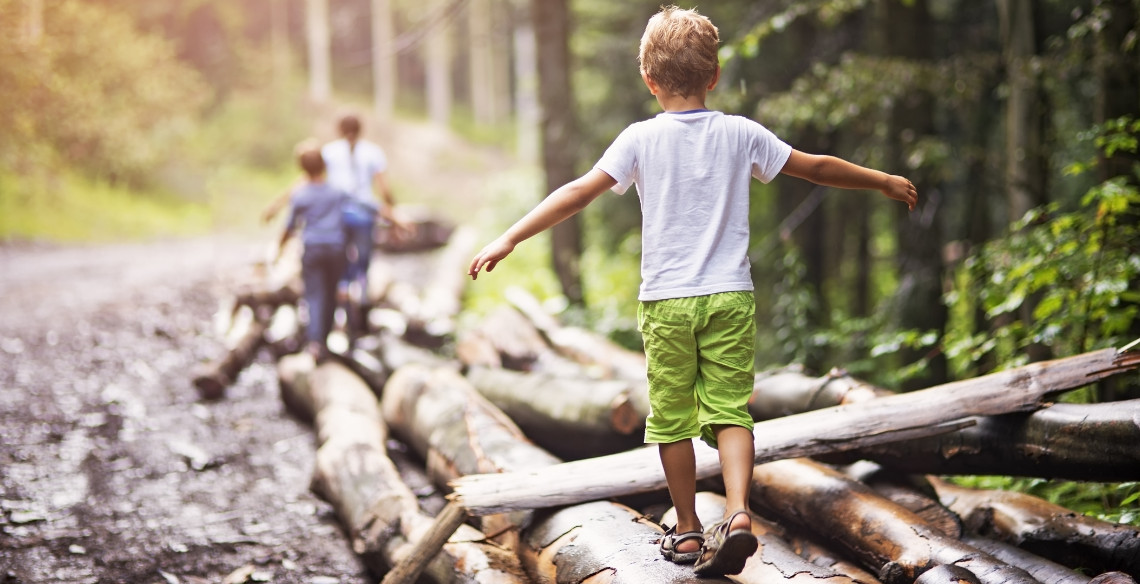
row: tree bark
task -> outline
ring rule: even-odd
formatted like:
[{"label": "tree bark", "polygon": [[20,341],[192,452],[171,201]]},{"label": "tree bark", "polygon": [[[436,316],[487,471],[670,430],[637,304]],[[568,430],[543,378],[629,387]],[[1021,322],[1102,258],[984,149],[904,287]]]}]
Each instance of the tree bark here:
[{"label": "tree bark", "polygon": [[386,121],[391,120],[394,110],[398,83],[394,25],[391,0],[371,0],[372,69],[373,79],[373,109],[379,120]]},{"label": "tree bark", "polygon": [[308,55],[309,89],[309,99],[315,103],[326,103],[331,95],[331,49],[328,6],[328,0],[305,0]]},{"label": "tree bark", "polygon": [[523,563],[534,581],[583,584],[622,583],[636,584],[729,583],[727,578],[697,577],[690,566],[674,564],[661,556],[657,546],[663,530],[639,513],[618,503],[599,501],[537,513],[533,526],[525,532],[520,553]]},{"label": "tree bark", "polygon": [[[568,0],[531,0],[532,20],[537,41],[537,62],[543,64],[538,69],[538,91],[541,113],[542,164],[548,193],[576,178],[577,151],[579,140],[575,122],[569,43],[571,17]],[[580,305],[583,301],[580,267],[582,248],[580,222],[578,216],[574,216],[551,228],[553,268],[559,280],[562,291],[571,304]]]},{"label": "tree bark", "polygon": [[879,578],[886,584],[909,584],[924,572],[940,565],[955,565],[970,570],[982,584],[1035,584],[1035,580],[1024,571],[1006,564],[934,529],[913,513],[877,495],[868,487],[818,463],[804,459],[777,461],[755,467],[751,502],[781,520],[793,523],[829,539],[847,550],[865,564],[879,570]]},{"label": "tree bark", "polygon": [[1067,566],[1090,569],[1096,572],[1122,571],[1133,574],[1140,574],[1140,528],[1107,522],[1079,514],[1034,496],[1018,492],[967,489],[939,480],[932,480],[943,503],[962,517],[967,529],[981,535],[990,535]]},{"label": "tree bark", "polygon": [[[1032,410],[1041,406],[1045,397],[1140,365],[1140,353],[1119,353],[1112,348],[1072,357],[1033,364],[972,379],[942,385],[935,388],[761,422],[754,428],[757,463],[840,451],[945,432],[955,428],[937,426],[971,417]],[[665,485],[655,449],[640,449],[608,456],[565,463],[533,472],[465,476],[453,482],[456,498],[474,515],[576,503],[595,499],[662,489]],[[697,478],[706,478],[720,472],[715,450],[702,448],[697,450]]]},{"label": "tree bark", "polygon": [[[878,581],[873,578],[869,580],[859,571],[857,576],[814,564],[798,554],[783,538],[781,529],[755,513],[751,513],[753,535],[757,537],[759,546],[740,574],[733,577],[735,581],[745,584],[766,584],[772,582],[785,582],[789,584],[871,584]],[[725,507],[725,496],[709,491],[700,491],[696,497],[696,511],[703,525],[709,526],[722,518]],[[662,518],[662,525],[672,525],[676,523],[675,509],[671,509]]]},{"label": "tree bark", "polygon": [[[1055,404],[1031,413],[977,418],[977,424],[952,433],[838,453],[822,457],[825,462],[848,463],[865,458],[896,470],[922,474],[992,474],[1116,482],[1140,479],[1140,429],[1140,399],[1100,404]],[[795,369],[786,369],[757,376],[749,409],[755,419],[767,419],[890,395],[888,391],[868,385],[836,369],[819,378],[806,377]]]},{"label": "tree bark", "polygon": [[[452,101],[452,87],[451,68],[452,52],[451,23],[447,19],[435,24],[424,45],[427,103],[429,120],[440,126],[446,127],[450,124]],[[443,9],[444,0],[435,0],[429,4],[437,12]]]},{"label": "tree bark", "polygon": [[1091,578],[1062,565],[1030,553],[1015,546],[992,539],[968,534],[962,538],[964,542],[1009,564],[1023,569],[1042,584],[1087,584]]},{"label": "tree bark", "polygon": [[[332,504],[351,539],[354,549],[378,575],[413,553],[421,538],[429,534],[434,520],[419,509],[416,496],[403,482],[395,466],[386,455],[387,429],[382,420],[376,398],[360,379],[340,365],[330,362],[314,368],[311,357],[301,353],[279,361],[278,373],[283,399],[291,411],[300,418],[314,423],[318,446],[313,488]],[[451,539],[427,565],[423,574],[435,583],[526,583],[515,555],[487,542],[482,533],[468,525],[459,525]]]},{"label": "tree bark", "polygon": [[530,439],[560,458],[573,460],[628,450],[643,444],[644,418],[630,399],[631,392],[642,390],[627,382],[614,380],[600,381],[583,378],[572,379],[537,373],[526,374],[499,369],[476,367],[468,371],[467,378],[476,390],[514,421]]}]

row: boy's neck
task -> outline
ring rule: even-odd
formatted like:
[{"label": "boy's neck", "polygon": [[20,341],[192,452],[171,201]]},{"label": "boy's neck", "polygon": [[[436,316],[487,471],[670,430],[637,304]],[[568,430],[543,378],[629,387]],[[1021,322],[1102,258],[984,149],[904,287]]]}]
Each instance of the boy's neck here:
[{"label": "boy's neck", "polygon": [[685,97],[678,95],[657,95],[657,100],[663,111],[672,113],[706,109],[705,102],[706,94],[702,93],[697,95],[692,95]]}]

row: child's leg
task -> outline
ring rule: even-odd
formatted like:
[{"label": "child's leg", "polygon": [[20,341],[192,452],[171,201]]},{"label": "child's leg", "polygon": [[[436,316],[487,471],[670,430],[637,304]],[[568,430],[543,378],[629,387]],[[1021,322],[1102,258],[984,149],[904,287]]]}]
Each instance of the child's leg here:
[{"label": "child's leg", "polygon": [[[733,513],[748,510],[748,498],[753,476],[754,454],[754,438],[752,432],[742,426],[726,425],[718,425],[713,428],[716,435],[726,496],[725,519],[731,517]],[[750,529],[751,523],[746,515],[736,518],[729,529]]]},{"label": "child's leg", "polygon": [[[692,441],[687,439],[675,442],[659,444],[659,453],[671,498],[677,517],[676,534],[703,530],[695,509],[696,480],[695,475],[695,455]],[[698,541],[688,540],[678,544],[677,551],[685,553],[696,551],[700,548]]]}]

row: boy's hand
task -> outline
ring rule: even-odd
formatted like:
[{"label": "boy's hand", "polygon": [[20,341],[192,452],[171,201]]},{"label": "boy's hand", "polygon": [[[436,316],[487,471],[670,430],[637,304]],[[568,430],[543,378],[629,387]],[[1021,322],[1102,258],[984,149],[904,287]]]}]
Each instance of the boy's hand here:
[{"label": "boy's hand", "polygon": [[918,199],[917,190],[911,181],[899,175],[889,175],[886,186],[882,189],[882,193],[889,198],[900,201],[907,204],[909,210],[913,211],[916,205]]},{"label": "boy's hand", "polygon": [[499,261],[503,259],[513,251],[514,245],[500,237],[482,249],[473,259],[468,270],[468,274],[473,280],[477,279],[478,274],[481,269],[485,267],[487,272],[492,271]]}]

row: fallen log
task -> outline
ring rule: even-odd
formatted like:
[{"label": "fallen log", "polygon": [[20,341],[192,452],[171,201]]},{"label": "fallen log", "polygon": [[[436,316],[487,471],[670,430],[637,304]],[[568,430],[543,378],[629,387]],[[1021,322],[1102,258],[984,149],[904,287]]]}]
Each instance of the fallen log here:
[{"label": "fallen log", "polygon": [[520,553],[524,565],[535,582],[578,584],[624,583],[633,584],[672,584],[727,583],[732,581],[723,577],[697,577],[691,566],[674,564],[662,557],[658,549],[658,543],[663,533],[660,527],[632,509],[613,502],[599,501],[536,513],[533,526],[525,532]]},{"label": "fallen log", "polygon": [[[558,458],[534,445],[512,421],[477,392],[467,380],[451,369],[433,369],[420,365],[409,365],[395,371],[385,388],[380,407],[386,423],[425,463],[428,476],[436,484],[446,486],[449,481],[467,474],[526,470],[548,466],[561,462]],[[529,511],[480,517],[480,526],[485,533],[494,534],[494,540],[508,549],[518,549],[518,532],[531,519]]]},{"label": "fallen log", "polygon": [[755,466],[751,502],[772,516],[810,530],[842,547],[864,564],[878,571],[880,580],[887,584],[910,584],[923,573],[940,565],[955,565],[969,570],[983,584],[1037,584],[1029,574],[965,544],[959,540],[943,535],[916,515],[878,495],[867,486],[823,465],[807,459],[793,459]]},{"label": "fallen log", "polygon": [[971,489],[958,486],[943,480],[931,479],[943,503],[962,517],[966,528],[974,533],[993,537],[1070,567],[1089,569],[1096,573],[1119,571],[1131,574],[1140,574],[1140,528],[1103,521],[1077,513],[1034,496],[1019,492]]},{"label": "fallen log", "polygon": [[1016,414],[978,418],[978,424],[957,432],[936,437],[861,449],[826,458],[827,462],[843,462],[862,457],[901,471],[922,474],[1006,475],[1091,481],[1116,482],[1140,480],[1140,410],[1140,399],[1096,404],[1058,403],[1029,414]]},{"label": "fallen log", "polygon": [[[281,359],[278,369],[282,397],[293,413],[315,424],[318,446],[313,488],[332,504],[351,539],[353,548],[373,571],[380,574],[415,553],[421,540],[430,533],[435,520],[420,510],[414,493],[403,483],[395,466],[386,455],[387,432],[382,420],[377,399],[363,381],[339,364],[328,362],[314,368],[311,358],[301,354]],[[440,515],[450,526],[451,543],[443,543],[447,537],[431,542],[436,551],[428,561],[416,562],[414,572],[400,572],[401,581],[411,583],[420,571],[434,583],[521,583],[527,582],[515,555],[485,541],[484,535],[472,527],[454,522],[454,517]]]},{"label": "fallen log", "polygon": [[1023,569],[1042,584],[1088,584],[1092,578],[1062,565],[1003,542],[989,538],[967,534],[962,537],[964,542],[1009,564]]},{"label": "fallen log", "polygon": [[[1096,404],[1053,404],[1034,412],[976,418],[977,424],[952,433],[838,453],[821,458],[825,463],[844,464],[865,458],[896,470],[919,474],[993,474],[1115,482],[1140,480],[1140,427],[1140,399],[1119,402]],[[799,368],[787,368],[758,375],[749,408],[755,419],[769,419],[831,406],[888,396],[890,392],[854,379],[842,371],[834,370],[819,378],[804,376]]]},{"label": "fallen log", "polygon": [[[1139,366],[1140,353],[1108,349],[1062,359],[1037,363],[972,379],[946,384],[934,388],[759,422],[754,430],[757,462],[816,455],[931,435],[956,429],[955,423],[971,416],[992,415],[1037,409],[1046,397]],[[569,462],[529,472],[471,475],[454,480],[452,497],[474,515],[568,504],[661,489],[665,483],[655,449],[639,449],[597,458]],[[711,448],[697,448],[697,478],[706,478],[720,472],[716,453]],[[553,493],[551,485],[559,485]]]},{"label": "fallen log", "polygon": [[517,310],[508,306],[501,306],[482,319],[478,326],[459,335],[456,345],[456,353],[463,366],[470,367],[504,368],[517,371],[542,372],[571,377],[583,376],[583,367],[556,352],[547,342],[529,319]]},{"label": "fallen log", "polygon": [[[876,579],[861,579],[855,576],[814,564],[797,554],[783,538],[780,530],[755,513],[751,513],[752,531],[758,541],[758,549],[748,561],[743,571],[731,579],[744,584],[766,584],[772,582],[784,582],[792,584],[874,584]],[[696,512],[703,525],[709,526],[722,518],[725,506],[725,496],[709,491],[699,491],[696,497]],[[675,509],[670,509],[662,518],[661,523],[665,525],[676,524]]]},{"label": "fallen log", "polygon": [[873,386],[850,376],[845,370],[833,369],[819,378],[808,377],[800,366],[790,366],[775,370],[758,373],[754,383],[753,393],[749,403],[749,410],[755,420],[767,420],[824,408],[859,402],[890,395],[894,392]]},{"label": "fallen log", "polygon": [[503,294],[514,307],[527,316],[555,350],[569,358],[591,368],[594,376],[601,378],[614,378],[632,380],[645,380],[646,363],[644,354],[627,349],[601,335],[580,327],[564,326],[546,312],[536,298],[520,287],[509,287]]},{"label": "fallen log", "polygon": [[513,420],[528,438],[560,458],[573,460],[628,450],[643,444],[644,418],[632,403],[631,393],[640,389],[625,380],[594,380],[583,378],[564,378],[541,373],[526,374],[508,370],[473,367],[465,375],[476,390]]},{"label": "fallen log", "polygon": [[261,344],[268,324],[264,319],[252,317],[243,321],[245,329],[238,333],[239,339],[222,357],[212,362],[198,367],[193,378],[193,384],[204,399],[215,400],[224,397],[225,391],[237,378],[241,371],[253,361]]}]

